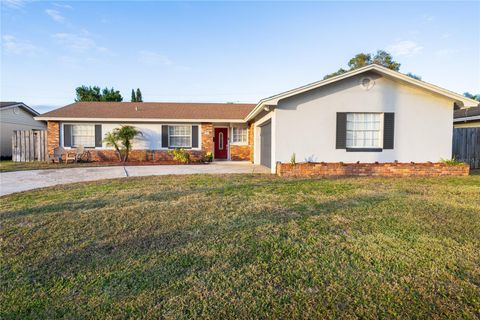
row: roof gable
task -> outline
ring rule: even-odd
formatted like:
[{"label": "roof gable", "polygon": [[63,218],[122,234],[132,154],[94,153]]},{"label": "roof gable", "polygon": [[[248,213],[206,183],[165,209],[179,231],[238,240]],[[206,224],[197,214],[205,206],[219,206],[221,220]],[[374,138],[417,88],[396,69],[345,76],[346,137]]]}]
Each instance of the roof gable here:
[{"label": "roof gable", "polygon": [[338,82],[345,79],[371,71],[373,71],[385,77],[404,82],[436,94],[447,97],[453,100],[457,103],[467,107],[477,106],[479,103],[462,95],[453,92],[428,83],[420,80],[415,79],[396,71],[394,71],[379,65],[372,64],[367,66],[353,70],[337,76],[305,85],[261,100],[253,110],[249,114],[245,120],[249,120],[256,116],[265,106],[272,105],[277,105],[280,100],[304,93],[317,88]]},{"label": "roof gable", "polygon": [[34,116],[38,116],[39,114],[37,111],[23,103],[24,102],[0,102],[0,109],[3,110],[4,110],[16,107],[22,108],[25,111]]}]

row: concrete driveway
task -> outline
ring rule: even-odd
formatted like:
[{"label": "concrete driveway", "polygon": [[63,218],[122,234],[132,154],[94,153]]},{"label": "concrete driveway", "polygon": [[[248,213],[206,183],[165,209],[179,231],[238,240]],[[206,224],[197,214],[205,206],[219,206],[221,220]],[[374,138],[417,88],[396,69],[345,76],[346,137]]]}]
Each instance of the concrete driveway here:
[{"label": "concrete driveway", "polygon": [[60,169],[32,170],[0,173],[0,196],[22,191],[69,183],[100,180],[105,179],[130,177],[141,176],[164,175],[205,174],[255,173],[270,173],[269,169],[265,167],[256,165],[246,162],[215,162],[208,165],[184,165],[132,166],[88,167]]}]

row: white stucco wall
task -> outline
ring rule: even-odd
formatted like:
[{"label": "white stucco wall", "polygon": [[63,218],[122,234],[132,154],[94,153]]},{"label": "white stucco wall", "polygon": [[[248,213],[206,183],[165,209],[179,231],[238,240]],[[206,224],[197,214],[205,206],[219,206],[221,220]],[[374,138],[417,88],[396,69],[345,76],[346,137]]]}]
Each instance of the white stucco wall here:
[{"label": "white stucco wall", "polygon": [[[352,162],[391,162],[397,160],[401,162],[438,162],[441,158],[451,159],[452,137],[453,100],[431,94],[421,89],[385,78],[375,74],[369,74],[375,81],[374,87],[367,91],[358,84],[365,74],[354,77],[293,97],[280,101],[275,111],[275,137],[271,139],[275,142],[275,147],[272,151],[272,161],[288,162],[295,151],[297,161]],[[394,149],[380,152],[350,152],[335,148],[336,134],[336,112],[395,112]]]},{"label": "white stucco wall", "polygon": [[12,156],[12,136],[14,130],[18,130],[45,129],[47,125],[43,122],[34,120],[32,115],[24,110],[20,107],[18,107],[18,114],[14,113],[14,108],[4,108],[0,109],[0,155],[6,157]]}]

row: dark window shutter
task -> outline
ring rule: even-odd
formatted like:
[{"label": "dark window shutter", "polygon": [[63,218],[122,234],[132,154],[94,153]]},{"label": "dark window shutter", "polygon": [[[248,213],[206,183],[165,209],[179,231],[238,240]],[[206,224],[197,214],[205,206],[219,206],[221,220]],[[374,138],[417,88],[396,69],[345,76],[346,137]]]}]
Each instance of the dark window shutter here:
[{"label": "dark window shutter", "polygon": [[96,124],[95,127],[95,147],[102,147],[102,125],[100,124]]},{"label": "dark window shutter", "polygon": [[384,113],[384,130],[383,145],[383,149],[394,149],[394,113]]},{"label": "dark window shutter", "polygon": [[192,148],[198,148],[199,144],[199,129],[198,125],[194,125],[193,127],[192,125]]},{"label": "dark window shutter", "polygon": [[336,149],[346,149],[346,123],[347,113],[342,112],[338,112],[337,114],[336,127]]},{"label": "dark window shutter", "polygon": [[64,147],[71,147],[72,145],[72,125],[65,124],[63,128],[64,128],[63,133],[63,143]]},{"label": "dark window shutter", "polygon": [[162,148],[168,148],[168,125],[162,125]]}]

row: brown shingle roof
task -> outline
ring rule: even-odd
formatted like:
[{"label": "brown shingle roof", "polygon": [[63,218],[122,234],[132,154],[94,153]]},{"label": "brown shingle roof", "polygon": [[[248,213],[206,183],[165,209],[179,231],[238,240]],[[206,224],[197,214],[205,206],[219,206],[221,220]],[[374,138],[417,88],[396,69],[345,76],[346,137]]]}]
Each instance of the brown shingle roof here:
[{"label": "brown shingle roof", "polygon": [[480,106],[476,107],[471,107],[471,108],[455,110],[454,113],[454,119],[461,118],[471,117],[476,116],[480,116]]},{"label": "brown shingle roof", "polygon": [[41,118],[81,118],[122,119],[185,119],[198,120],[202,119],[221,120],[243,120],[246,116],[255,106],[255,104],[215,103],[188,103],[132,102],[78,102],[51,111],[40,115]]}]

